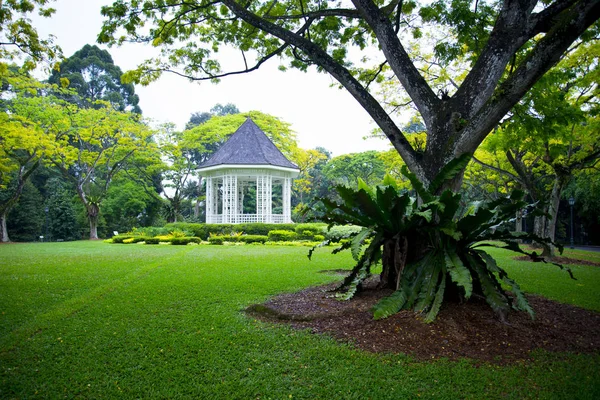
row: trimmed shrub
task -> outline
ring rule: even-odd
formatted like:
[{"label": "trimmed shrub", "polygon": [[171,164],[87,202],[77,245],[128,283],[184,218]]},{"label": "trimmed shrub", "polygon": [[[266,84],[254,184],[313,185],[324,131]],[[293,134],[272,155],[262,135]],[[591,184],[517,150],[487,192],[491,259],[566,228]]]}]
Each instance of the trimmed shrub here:
[{"label": "trimmed shrub", "polygon": [[314,235],[313,240],[319,242],[321,242],[325,240],[325,236],[321,235]]},{"label": "trimmed shrub", "polygon": [[154,238],[146,238],[145,243],[145,244],[150,245],[155,245],[159,244],[160,239],[156,237]]},{"label": "trimmed shrub", "polygon": [[295,226],[295,232],[300,235],[311,238],[315,235],[323,235],[326,231],[327,225],[323,223],[302,223]]},{"label": "trimmed shrub", "polygon": [[298,235],[294,231],[284,230],[273,230],[268,233],[268,240],[271,241],[277,242],[278,241],[292,241],[296,240]]},{"label": "trimmed shrub", "polygon": [[134,243],[135,239],[133,238],[127,238],[122,241],[123,244],[129,244]]},{"label": "trimmed shrub", "polygon": [[124,243],[125,240],[129,239],[133,239],[133,236],[131,235],[116,235],[112,237],[112,243]]},{"label": "trimmed shrub", "polygon": [[235,226],[237,231],[241,231],[249,235],[268,235],[269,232],[273,230],[289,230],[294,231],[296,224],[292,223],[284,224],[260,223],[246,223],[244,224],[240,224]]},{"label": "trimmed shrub", "polygon": [[208,239],[209,243],[213,245],[223,245],[225,241],[225,237],[223,236],[210,236]]},{"label": "trimmed shrub", "polygon": [[279,224],[257,223],[231,224],[211,224],[189,223],[179,222],[177,223],[170,223],[165,225],[165,228],[169,231],[176,229],[184,231],[192,232],[194,236],[207,240],[212,233],[212,235],[225,236],[242,232],[248,235],[268,235],[268,232],[272,230],[295,230],[296,224]]},{"label": "trimmed shrub", "polygon": [[326,239],[336,242],[342,242],[342,240],[347,238],[361,231],[362,227],[354,225],[335,225],[330,228],[325,234]]},{"label": "trimmed shrub", "polygon": [[171,244],[174,245],[186,245],[190,243],[195,243],[197,244],[201,242],[200,238],[194,237],[175,237],[171,239]]},{"label": "trimmed shrub", "polygon": [[244,235],[239,238],[240,241],[246,243],[263,243],[263,244],[269,239],[267,235]]},{"label": "trimmed shrub", "polygon": [[161,242],[170,243],[173,238],[172,236],[168,235],[160,235],[155,237],[160,240],[158,241]]}]

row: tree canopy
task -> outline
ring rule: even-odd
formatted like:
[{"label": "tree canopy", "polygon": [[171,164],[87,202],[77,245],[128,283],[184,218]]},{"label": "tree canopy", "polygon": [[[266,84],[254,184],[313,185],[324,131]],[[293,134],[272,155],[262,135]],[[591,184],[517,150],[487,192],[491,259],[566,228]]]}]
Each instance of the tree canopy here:
[{"label": "tree canopy", "polygon": [[[597,33],[597,26],[591,27],[600,16],[600,3],[596,0],[516,1],[436,1],[432,2],[352,0],[352,8],[342,3],[315,1],[290,2],[251,1],[243,4],[234,0],[179,2],[119,0],[101,10],[106,19],[98,39],[101,43],[118,44],[128,41],[149,43],[161,49],[161,56],[145,62],[126,76],[129,80],[146,84],[168,71],[198,80],[215,80],[229,75],[253,71],[270,59],[280,57],[283,68],[291,67],[306,70],[311,66],[331,74],[366,110],[402,157],[408,167],[425,183],[431,182],[441,169],[453,159],[465,153],[472,153],[506,114],[579,38],[588,39]],[[399,81],[427,126],[427,144],[423,152],[413,148],[402,131],[376,96],[372,83],[385,78]],[[422,40],[426,29],[444,33],[443,37],[433,50],[436,62],[443,66],[459,56],[465,61],[466,73],[461,81],[438,89],[427,81],[418,59],[413,60],[406,49],[409,40]],[[241,69],[225,71],[212,55],[223,45],[240,49]]]},{"label": "tree canopy", "polygon": [[29,19],[28,16],[35,11],[43,17],[51,17],[55,10],[47,5],[54,0],[24,0],[18,1],[0,1],[0,59],[13,60],[24,55],[27,57],[26,66],[29,69],[33,69],[39,62],[44,61],[52,62],[60,58],[62,54],[60,48],[54,44],[54,37],[41,38]]},{"label": "tree canopy", "polygon": [[101,49],[94,45],[86,45],[71,56],[61,63],[59,69],[54,69],[49,79],[50,84],[67,85],[76,92],[76,96],[71,97],[78,105],[88,107],[100,100],[108,102],[118,111],[130,111],[141,114],[141,110],[138,104],[139,99],[132,84],[121,82],[122,71],[114,62],[109,52]]}]

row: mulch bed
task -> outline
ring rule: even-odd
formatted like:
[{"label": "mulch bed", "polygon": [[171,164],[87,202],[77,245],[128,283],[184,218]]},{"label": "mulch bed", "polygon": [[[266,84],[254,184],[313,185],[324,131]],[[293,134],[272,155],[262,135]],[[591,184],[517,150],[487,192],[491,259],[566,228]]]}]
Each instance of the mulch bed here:
[{"label": "mulch bed", "polygon": [[507,324],[500,322],[483,299],[472,299],[463,305],[448,303],[444,304],[435,322],[430,324],[425,324],[420,316],[410,311],[403,311],[384,320],[374,321],[369,309],[381,298],[390,292],[375,290],[376,281],[371,280],[364,290],[348,301],[338,301],[330,291],[336,284],[311,288],[295,293],[280,295],[263,304],[250,306],[246,311],[254,317],[266,321],[289,324],[297,329],[308,329],[314,333],[326,334],[345,342],[350,342],[359,348],[372,352],[408,354],[420,360],[467,358],[499,364],[534,358],[533,351],[539,349],[555,352],[600,353],[600,313],[556,302],[537,296],[528,296],[528,300],[536,313],[535,321],[525,312],[511,312]]}]

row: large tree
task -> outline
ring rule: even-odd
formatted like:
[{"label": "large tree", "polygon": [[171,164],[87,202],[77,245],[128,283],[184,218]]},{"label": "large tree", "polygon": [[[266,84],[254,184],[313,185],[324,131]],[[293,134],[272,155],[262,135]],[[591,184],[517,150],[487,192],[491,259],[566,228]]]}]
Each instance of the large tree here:
[{"label": "large tree", "polygon": [[234,104],[230,103],[223,105],[218,103],[211,108],[209,112],[200,112],[192,113],[189,120],[186,124],[185,129],[188,130],[208,121],[208,120],[214,116],[221,116],[240,113],[239,109]]},{"label": "large tree", "polygon": [[68,99],[76,103],[81,107],[89,107],[94,105],[96,101],[102,100],[108,102],[118,111],[130,111],[136,113],[142,113],[139,104],[139,97],[135,94],[134,85],[121,82],[122,71],[114,62],[109,52],[101,49],[94,45],[87,45],[62,62],[58,69],[54,69],[49,79],[50,83],[64,86],[68,85],[75,92],[70,92]]},{"label": "large tree", "polygon": [[73,186],[85,209],[90,229],[90,239],[98,239],[97,231],[100,212],[100,206],[115,176],[130,167],[132,162],[139,153],[145,152],[148,157],[139,157],[136,162],[155,163],[158,153],[151,139],[152,131],[144,124],[139,121],[136,114],[117,112],[106,102],[102,108],[80,108],[73,104],[65,102],[51,96],[39,96],[25,100],[31,104],[32,113],[29,118],[39,124],[49,126],[56,145],[47,156],[50,161]]},{"label": "large tree", "polygon": [[[488,138],[485,148],[505,159],[504,163],[508,168],[489,167],[511,177],[523,188],[527,190],[532,200],[543,204],[546,215],[538,215],[534,221],[534,232],[540,237],[554,240],[560,202],[562,194],[577,171],[596,167],[600,161],[600,134],[598,128],[600,122],[598,116],[600,109],[598,79],[600,70],[598,66],[599,46],[597,42],[582,44],[568,55],[558,66],[540,80],[513,110],[508,118],[501,124],[501,128]],[[547,245],[545,255],[553,256],[553,248]]]},{"label": "large tree", "polygon": [[44,155],[54,147],[50,126],[39,122],[38,118],[40,111],[32,96],[42,90],[44,86],[20,73],[13,74],[11,70],[4,70],[0,75],[5,93],[10,94],[7,100],[2,102],[2,110],[0,110],[0,241],[8,243],[7,218],[9,213],[19,200],[28,179],[39,166]]},{"label": "large tree", "polygon": [[[162,56],[148,61],[126,76],[135,82],[148,83],[165,71],[171,71],[198,80],[214,80],[231,74],[249,72],[276,56],[289,60],[289,66],[305,70],[312,65],[330,74],[355,97],[387,136],[413,173],[424,183],[429,183],[449,161],[465,153],[472,153],[504,116],[551,67],[558,62],[563,54],[600,16],[599,0],[563,0],[540,2],[536,0],[492,2],[480,1],[435,2],[422,5],[414,1],[392,1],[352,0],[353,7],[344,7],[340,3],[316,1],[291,2],[252,1],[242,3],[234,0],[177,2],[120,0],[102,10],[107,19],[99,36],[99,42],[114,44],[128,40],[151,43],[162,49]],[[459,56],[468,61],[470,70],[456,90],[450,87],[436,93],[424,78],[406,50],[404,43],[409,33],[418,38],[422,34],[421,23],[446,33],[444,41],[434,48],[442,63]],[[412,147],[402,131],[371,92],[372,83],[383,69],[388,69],[408,93],[427,128],[427,145],[422,153]],[[238,71],[222,71],[220,65],[211,55],[224,45],[239,48],[245,66]],[[357,47],[373,64],[365,66],[354,64],[351,56]]]}]

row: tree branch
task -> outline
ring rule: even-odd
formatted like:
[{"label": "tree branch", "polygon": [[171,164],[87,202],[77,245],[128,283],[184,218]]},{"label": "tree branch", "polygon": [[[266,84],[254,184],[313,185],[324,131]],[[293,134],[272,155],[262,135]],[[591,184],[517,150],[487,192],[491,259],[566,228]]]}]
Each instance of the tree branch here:
[{"label": "tree branch", "polygon": [[496,95],[481,108],[468,122],[454,148],[454,154],[461,154],[465,152],[473,152],[485,137],[539,79],[560,60],[561,56],[582,33],[600,17],[600,0],[581,0],[576,5],[565,11],[565,15],[561,15],[560,24],[556,26],[538,42],[528,55],[508,78],[495,91]]},{"label": "tree branch", "polygon": [[295,33],[290,31],[260,17],[239,5],[235,0],[222,0],[224,4],[237,16],[248,23],[282,40],[286,43],[299,48],[316,63],[338,80],[370,115],[386,135],[412,171],[418,175],[425,176],[417,160],[417,155],[398,127],[384,109],[348,70],[338,63],[318,45]]},{"label": "tree branch", "polygon": [[415,67],[406,51],[395,33],[394,28],[385,14],[370,0],[352,0],[355,5],[371,28],[376,36],[383,52],[391,68],[417,107],[424,121],[427,126],[432,126],[435,115],[435,109],[441,102]]},{"label": "tree branch", "polygon": [[[499,13],[492,31],[485,47],[462,84],[453,97],[452,102],[457,108],[463,119],[470,119],[491,97],[509,62],[515,53],[531,36],[527,35],[527,25],[528,17],[537,2],[536,0],[527,0],[525,1],[504,1],[504,5]],[[463,109],[458,109],[461,105]]]}]

